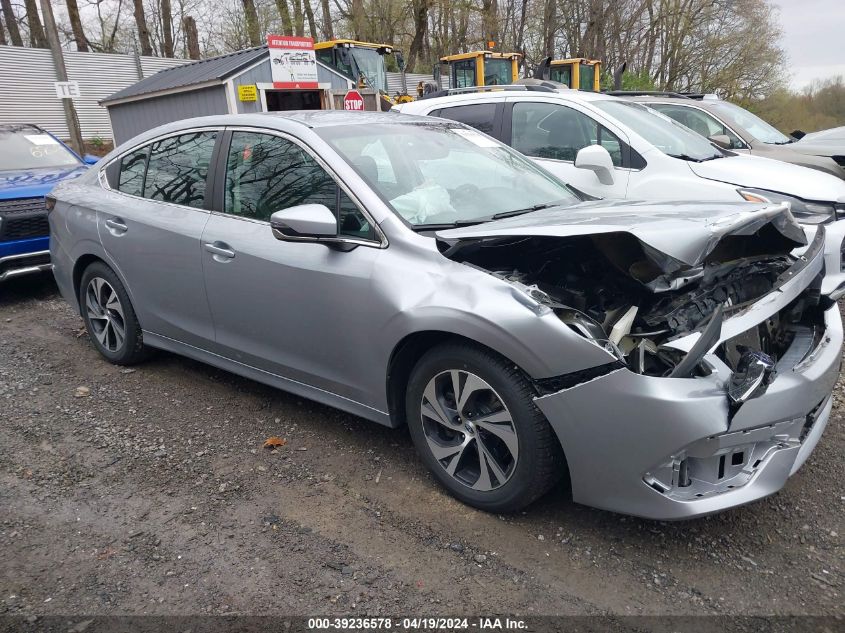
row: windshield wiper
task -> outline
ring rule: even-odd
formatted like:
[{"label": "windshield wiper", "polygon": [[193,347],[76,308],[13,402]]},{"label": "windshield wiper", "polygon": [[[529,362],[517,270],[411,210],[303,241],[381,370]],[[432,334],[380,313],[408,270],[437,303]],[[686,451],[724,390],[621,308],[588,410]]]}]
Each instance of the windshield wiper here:
[{"label": "windshield wiper", "polygon": [[426,231],[445,230],[449,229],[476,225],[488,221],[487,219],[475,219],[473,220],[458,220],[454,222],[444,223],[437,223],[412,225],[413,231]]},{"label": "windshield wiper", "polygon": [[445,223],[419,224],[413,226],[413,230],[418,231],[447,230],[445,229],[472,226],[495,220],[518,216],[531,212],[557,206],[555,203],[544,203],[525,208],[498,213],[488,217],[465,220],[457,220],[453,222]]},{"label": "windshield wiper", "polygon": [[531,212],[546,209],[557,205],[550,203],[544,203],[542,204],[537,204],[530,207],[503,212],[498,213],[491,216],[492,221],[521,215]]},{"label": "windshield wiper", "polygon": [[671,157],[691,162],[702,162],[702,159],[696,158],[686,154],[667,154]]}]

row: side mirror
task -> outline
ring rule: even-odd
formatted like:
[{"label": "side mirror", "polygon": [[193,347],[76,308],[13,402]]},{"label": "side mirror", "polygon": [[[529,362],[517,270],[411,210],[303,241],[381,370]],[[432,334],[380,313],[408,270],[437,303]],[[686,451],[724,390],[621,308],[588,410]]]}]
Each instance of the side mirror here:
[{"label": "side mirror", "polygon": [[271,215],[270,222],[273,235],[281,241],[304,241],[309,242],[336,241],[338,229],[336,217],[324,204],[302,204],[275,212]]},{"label": "side mirror", "polygon": [[716,134],[708,137],[708,139],[714,144],[724,149],[731,149],[731,140],[727,135],[723,134]]},{"label": "side mirror", "polygon": [[95,156],[90,154],[86,154],[83,156],[83,160],[84,164],[89,165],[93,165],[97,163],[100,159],[98,156]]},{"label": "side mirror", "polygon": [[610,185],[614,184],[614,177],[613,173],[614,167],[611,155],[605,148],[600,145],[590,145],[579,150],[576,156],[574,164],[576,168],[586,169],[594,171],[601,184]]},{"label": "side mirror", "polygon": [[806,136],[806,133],[800,130],[795,130],[791,132],[791,136],[799,140]]}]

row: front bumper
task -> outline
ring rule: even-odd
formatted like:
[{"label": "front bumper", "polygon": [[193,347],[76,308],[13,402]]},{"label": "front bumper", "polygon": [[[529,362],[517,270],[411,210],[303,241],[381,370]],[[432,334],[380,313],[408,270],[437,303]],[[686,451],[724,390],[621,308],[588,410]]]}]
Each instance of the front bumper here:
[{"label": "front bumper", "polygon": [[16,277],[50,270],[52,267],[50,262],[49,237],[45,237],[7,242],[0,242],[0,282]]},{"label": "front bumper", "polygon": [[[713,353],[703,359],[714,369],[709,376],[683,379],[645,376],[621,369],[562,391],[537,398],[536,403],[552,425],[564,449],[569,467],[574,501],[608,510],[660,520],[684,519],[709,514],[754,501],[778,491],[812,452],[828,421],[832,405],[831,393],[839,375],[843,329],[838,306],[833,305],[824,312],[825,333],[819,344],[791,368],[782,368],[764,395],[746,402],[731,415],[725,390],[732,371]],[[735,464],[733,455],[742,452],[742,463]],[[674,464],[688,472],[672,473]],[[686,486],[676,485],[684,477],[691,483]]]}]

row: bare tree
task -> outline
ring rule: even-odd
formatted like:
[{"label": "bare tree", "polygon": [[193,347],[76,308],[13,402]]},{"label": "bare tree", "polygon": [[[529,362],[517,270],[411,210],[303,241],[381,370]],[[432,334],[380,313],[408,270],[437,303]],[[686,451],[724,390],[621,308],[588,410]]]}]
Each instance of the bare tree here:
[{"label": "bare tree", "polygon": [[254,47],[258,46],[262,43],[257,11],[254,0],[242,0],[246,22],[247,33],[250,45]]},{"label": "bare tree", "polygon": [[293,6],[293,17],[294,35],[301,37],[304,35],[304,18],[301,0],[292,0]]},{"label": "bare tree", "polygon": [[414,29],[414,35],[410,45],[408,56],[407,64],[408,70],[414,70],[427,39],[428,31],[428,12],[431,4],[431,0],[412,0],[412,5]]},{"label": "bare tree", "polygon": [[329,40],[334,40],[334,32],[332,22],[332,17],[329,4],[329,0],[321,0],[323,27],[323,36]]},{"label": "bare tree", "polygon": [[318,33],[316,25],[315,16],[311,4],[311,0],[303,0],[303,4],[308,25],[310,37],[314,38],[316,40],[318,37]]},{"label": "bare tree", "polygon": [[79,52],[88,52],[89,49],[80,16],[77,0],[66,0],[66,4],[74,41]]},{"label": "bare tree", "polygon": [[23,42],[18,25],[16,16],[12,7],[11,0],[0,0],[0,6],[2,10],[6,26],[9,32],[9,37],[10,41],[13,46],[23,46]]},{"label": "bare tree", "polygon": [[481,14],[482,24],[482,30],[481,37],[484,44],[482,45],[486,48],[487,39],[495,42],[497,47],[500,45],[499,38],[500,31],[499,29],[498,0],[482,0]]},{"label": "bare tree", "polygon": [[282,30],[284,35],[293,35],[293,26],[289,9],[286,0],[276,0],[276,4],[282,21]]},{"label": "bare tree", "polygon": [[200,59],[200,50],[198,32],[195,19],[189,15],[185,15],[182,20],[183,29],[185,36],[186,46],[187,58],[196,60]]},{"label": "bare tree", "polygon": [[150,34],[146,19],[145,12],[143,4],[143,0],[133,0],[134,10],[134,17],[138,34],[138,38],[140,46],[140,54],[144,56],[153,56],[153,51],[150,38]]},{"label": "bare tree", "polygon": [[24,0],[24,2],[31,46],[39,48],[49,48],[46,36],[40,18],[37,5],[36,0]]},{"label": "bare tree", "polygon": [[172,12],[171,0],[160,0],[160,6],[162,33],[162,56],[172,58],[174,54]]}]

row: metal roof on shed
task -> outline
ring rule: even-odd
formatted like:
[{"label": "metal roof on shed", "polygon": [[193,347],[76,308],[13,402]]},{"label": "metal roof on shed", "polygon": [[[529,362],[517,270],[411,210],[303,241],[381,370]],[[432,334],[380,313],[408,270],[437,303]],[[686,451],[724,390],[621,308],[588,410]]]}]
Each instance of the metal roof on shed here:
[{"label": "metal roof on shed", "polygon": [[104,105],[120,100],[185,88],[195,85],[208,84],[209,82],[222,81],[251,65],[267,54],[268,47],[264,45],[259,47],[247,49],[162,70],[153,75],[108,96],[99,102]]}]

